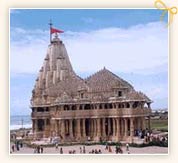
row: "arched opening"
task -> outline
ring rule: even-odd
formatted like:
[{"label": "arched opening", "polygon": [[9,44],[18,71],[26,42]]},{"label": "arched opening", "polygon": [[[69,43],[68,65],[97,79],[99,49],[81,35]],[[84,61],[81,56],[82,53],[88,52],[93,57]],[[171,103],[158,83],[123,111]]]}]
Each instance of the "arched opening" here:
[{"label": "arched opening", "polygon": [[69,106],[68,105],[64,105],[64,110],[69,110]]},{"label": "arched opening", "polygon": [[139,107],[138,106],[138,102],[134,102],[132,107],[135,108]]},{"label": "arched opening", "polygon": [[109,105],[110,110],[111,109],[113,108],[112,103],[109,104]]},{"label": "arched opening", "polygon": [[74,105],[72,105],[72,110],[76,110],[76,106]]},{"label": "arched opening", "polygon": [[104,105],[105,109],[108,109],[108,105],[106,104]]},{"label": "arched opening", "polygon": [[118,97],[121,97],[122,95],[122,91],[118,91]]},{"label": "arched opening", "polygon": [[130,108],[130,104],[128,103],[126,103],[126,108]]},{"label": "arched opening", "polygon": [[119,108],[121,108],[121,104],[119,102],[118,107]]},{"label": "arched opening", "polygon": [[86,104],[84,107],[84,110],[90,110],[91,109],[90,104]]},{"label": "arched opening", "polygon": [[81,104],[79,107],[79,110],[82,110],[83,108]]},{"label": "arched opening", "polygon": [[44,108],[40,107],[38,109],[37,107],[37,112],[44,112]]}]

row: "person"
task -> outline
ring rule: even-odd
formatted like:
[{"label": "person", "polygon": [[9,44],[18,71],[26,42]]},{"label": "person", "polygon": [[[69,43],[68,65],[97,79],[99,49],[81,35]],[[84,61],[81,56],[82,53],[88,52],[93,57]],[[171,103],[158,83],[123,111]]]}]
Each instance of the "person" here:
[{"label": "person", "polygon": [[122,154],[123,152],[122,148],[120,146],[118,149],[118,152]]},{"label": "person", "polygon": [[106,150],[108,150],[108,143],[106,143],[105,151]]},{"label": "person", "polygon": [[43,147],[41,145],[40,149],[40,153],[43,153]]},{"label": "person", "polygon": [[115,150],[116,154],[120,153],[119,152],[119,148],[118,145],[116,145]]},{"label": "person", "polygon": [[56,150],[58,150],[58,146],[59,146],[57,142],[55,146],[56,148]]},{"label": "person", "polygon": [[37,153],[37,147],[34,148],[34,153]]},{"label": "person", "polygon": [[12,152],[16,151],[15,150],[15,148],[14,143],[11,148],[12,148]]},{"label": "person", "polygon": [[37,153],[40,153],[40,146],[37,146]]},{"label": "person", "polygon": [[97,154],[98,154],[98,152],[96,148],[94,153]]},{"label": "person", "polygon": [[85,154],[86,153],[85,146],[83,146],[83,153]]},{"label": "person", "polygon": [[98,153],[101,154],[102,154],[101,149],[99,149]]},{"label": "person", "polygon": [[89,137],[88,135],[87,140],[90,141],[90,136]]},{"label": "person", "polygon": [[22,149],[23,145],[22,140],[20,143],[20,146]]},{"label": "person", "polygon": [[60,154],[63,154],[63,150],[61,146],[60,150]]},{"label": "person", "polygon": [[111,146],[109,146],[109,152],[112,152]]},{"label": "person", "polygon": [[129,144],[127,142],[126,147],[126,151],[129,151]]},{"label": "person", "polygon": [[20,150],[18,141],[16,144],[16,148],[18,152]]},{"label": "person", "polygon": [[80,146],[80,153],[82,153],[82,148]]}]

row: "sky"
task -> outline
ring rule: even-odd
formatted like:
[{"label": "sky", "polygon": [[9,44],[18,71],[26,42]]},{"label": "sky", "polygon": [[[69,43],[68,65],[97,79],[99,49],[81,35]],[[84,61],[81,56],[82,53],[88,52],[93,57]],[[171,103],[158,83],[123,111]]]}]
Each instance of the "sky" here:
[{"label": "sky", "polygon": [[164,21],[160,22],[160,16],[162,11],[155,9],[67,9],[11,9],[10,12],[10,111],[11,115],[25,115],[30,114],[30,103],[31,93],[38,73],[41,67],[46,54],[49,43],[49,20],[51,19],[54,27],[66,31],[59,36],[65,45],[74,70],[78,75],[84,78],[91,75],[104,67],[126,80],[133,85],[136,90],[144,92],[149,97],[153,100],[152,109],[168,108],[168,28],[166,28],[167,18],[166,14]]}]

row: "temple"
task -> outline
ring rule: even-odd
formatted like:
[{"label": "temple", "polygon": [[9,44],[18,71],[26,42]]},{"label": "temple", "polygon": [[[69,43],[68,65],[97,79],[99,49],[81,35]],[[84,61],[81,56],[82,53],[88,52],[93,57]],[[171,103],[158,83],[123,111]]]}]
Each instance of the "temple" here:
[{"label": "temple", "polygon": [[31,113],[33,134],[34,139],[45,138],[51,138],[58,137],[61,143],[70,142],[81,142],[92,141],[96,142],[103,141],[114,141],[112,142],[124,141],[133,142],[136,129],[144,130],[150,128],[151,100],[146,95],[141,92],[137,92],[131,84],[116,75],[105,68],[104,68],[84,80],[76,74],[73,69],[71,64],[64,44],[57,35],[51,40],[51,41],[43,64],[39,72],[34,88],[32,92],[31,105],[32,115]]}]

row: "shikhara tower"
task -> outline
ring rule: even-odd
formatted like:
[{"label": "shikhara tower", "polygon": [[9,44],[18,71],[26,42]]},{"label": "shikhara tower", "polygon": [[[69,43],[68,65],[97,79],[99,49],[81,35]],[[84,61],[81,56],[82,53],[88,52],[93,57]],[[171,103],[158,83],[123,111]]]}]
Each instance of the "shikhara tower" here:
[{"label": "shikhara tower", "polygon": [[126,81],[117,76],[105,68],[97,72],[86,79],[82,79],[81,77],[77,76],[72,67],[64,44],[56,34],[49,45],[43,65],[40,70],[33,90],[31,101],[33,138],[50,138],[59,137],[59,143],[72,142],[99,141],[112,141],[116,142],[121,141],[126,141],[133,142],[135,138],[134,134],[137,129],[141,130],[145,130],[146,128],[150,128],[150,118],[151,110],[150,105],[152,101],[147,96],[140,92],[135,91],[132,85],[131,85]]}]

